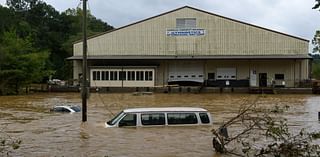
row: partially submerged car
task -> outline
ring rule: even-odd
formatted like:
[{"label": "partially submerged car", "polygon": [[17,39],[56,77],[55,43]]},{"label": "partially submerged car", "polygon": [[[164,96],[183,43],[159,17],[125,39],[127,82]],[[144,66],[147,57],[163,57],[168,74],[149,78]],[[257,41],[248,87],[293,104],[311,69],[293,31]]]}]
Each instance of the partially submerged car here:
[{"label": "partially submerged car", "polygon": [[81,112],[81,108],[78,106],[61,105],[60,105],[59,106],[55,106],[50,110],[53,112],[61,112],[68,113]]},{"label": "partially submerged car", "polygon": [[167,107],[163,108],[138,108],[126,109],[122,111],[112,119],[104,124],[107,127],[133,127],[140,126],[138,127],[149,126],[181,126],[204,125],[208,125],[212,124],[212,118],[210,114],[207,110],[202,108],[186,107]]}]

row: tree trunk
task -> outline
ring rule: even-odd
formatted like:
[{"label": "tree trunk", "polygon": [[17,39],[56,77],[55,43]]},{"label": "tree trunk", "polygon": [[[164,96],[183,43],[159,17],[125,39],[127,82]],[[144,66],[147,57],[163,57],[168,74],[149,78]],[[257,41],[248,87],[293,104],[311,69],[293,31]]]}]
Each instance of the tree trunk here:
[{"label": "tree trunk", "polygon": [[226,151],[223,144],[222,144],[218,138],[213,138],[212,142],[213,146],[213,147],[217,152],[222,153],[226,153]]},{"label": "tree trunk", "polygon": [[18,96],[19,93],[19,89],[18,80],[15,85],[15,91]]}]

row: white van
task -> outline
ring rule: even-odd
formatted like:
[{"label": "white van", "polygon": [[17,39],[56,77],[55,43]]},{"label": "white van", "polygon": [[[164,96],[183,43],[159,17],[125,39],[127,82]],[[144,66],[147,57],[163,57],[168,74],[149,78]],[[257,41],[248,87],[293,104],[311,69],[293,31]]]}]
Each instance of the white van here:
[{"label": "white van", "polygon": [[202,125],[208,125],[212,124],[212,119],[210,113],[206,110],[202,108],[184,107],[168,107],[164,108],[138,108],[128,109],[124,110],[117,115],[111,120],[106,122],[105,125],[107,127],[133,127],[140,126],[138,127],[149,126],[179,126]]}]

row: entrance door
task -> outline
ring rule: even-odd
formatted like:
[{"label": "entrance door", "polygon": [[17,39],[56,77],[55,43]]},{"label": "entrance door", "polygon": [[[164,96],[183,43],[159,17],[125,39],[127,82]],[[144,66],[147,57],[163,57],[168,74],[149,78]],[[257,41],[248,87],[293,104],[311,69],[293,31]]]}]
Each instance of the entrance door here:
[{"label": "entrance door", "polygon": [[259,87],[267,87],[267,73],[259,73]]}]

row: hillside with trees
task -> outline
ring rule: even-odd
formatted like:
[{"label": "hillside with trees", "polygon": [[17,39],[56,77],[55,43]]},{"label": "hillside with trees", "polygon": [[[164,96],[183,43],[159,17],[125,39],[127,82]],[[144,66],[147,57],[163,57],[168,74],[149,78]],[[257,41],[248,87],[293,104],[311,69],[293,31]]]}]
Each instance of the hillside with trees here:
[{"label": "hillside with trees", "polygon": [[[41,0],[7,0],[7,7],[0,5],[0,91],[0,95],[17,94],[31,83],[37,83],[46,82],[50,76],[57,78],[66,80],[71,78],[72,71],[71,70],[72,63],[65,60],[67,57],[72,56],[72,43],[77,40],[80,40],[82,36],[82,12],[81,8],[71,8],[61,13],[48,4]],[[88,12],[88,35],[92,35],[114,29],[109,24],[95,17]]]},{"label": "hillside with trees", "polygon": [[[312,73],[312,77],[319,80],[320,78],[320,30],[316,30],[314,37],[312,41],[313,46],[314,45],[312,57],[313,57],[313,61],[312,68],[313,66]],[[320,11],[320,0],[316,0],[316,4],[314,5],[313,9],[316,9]]]}]

